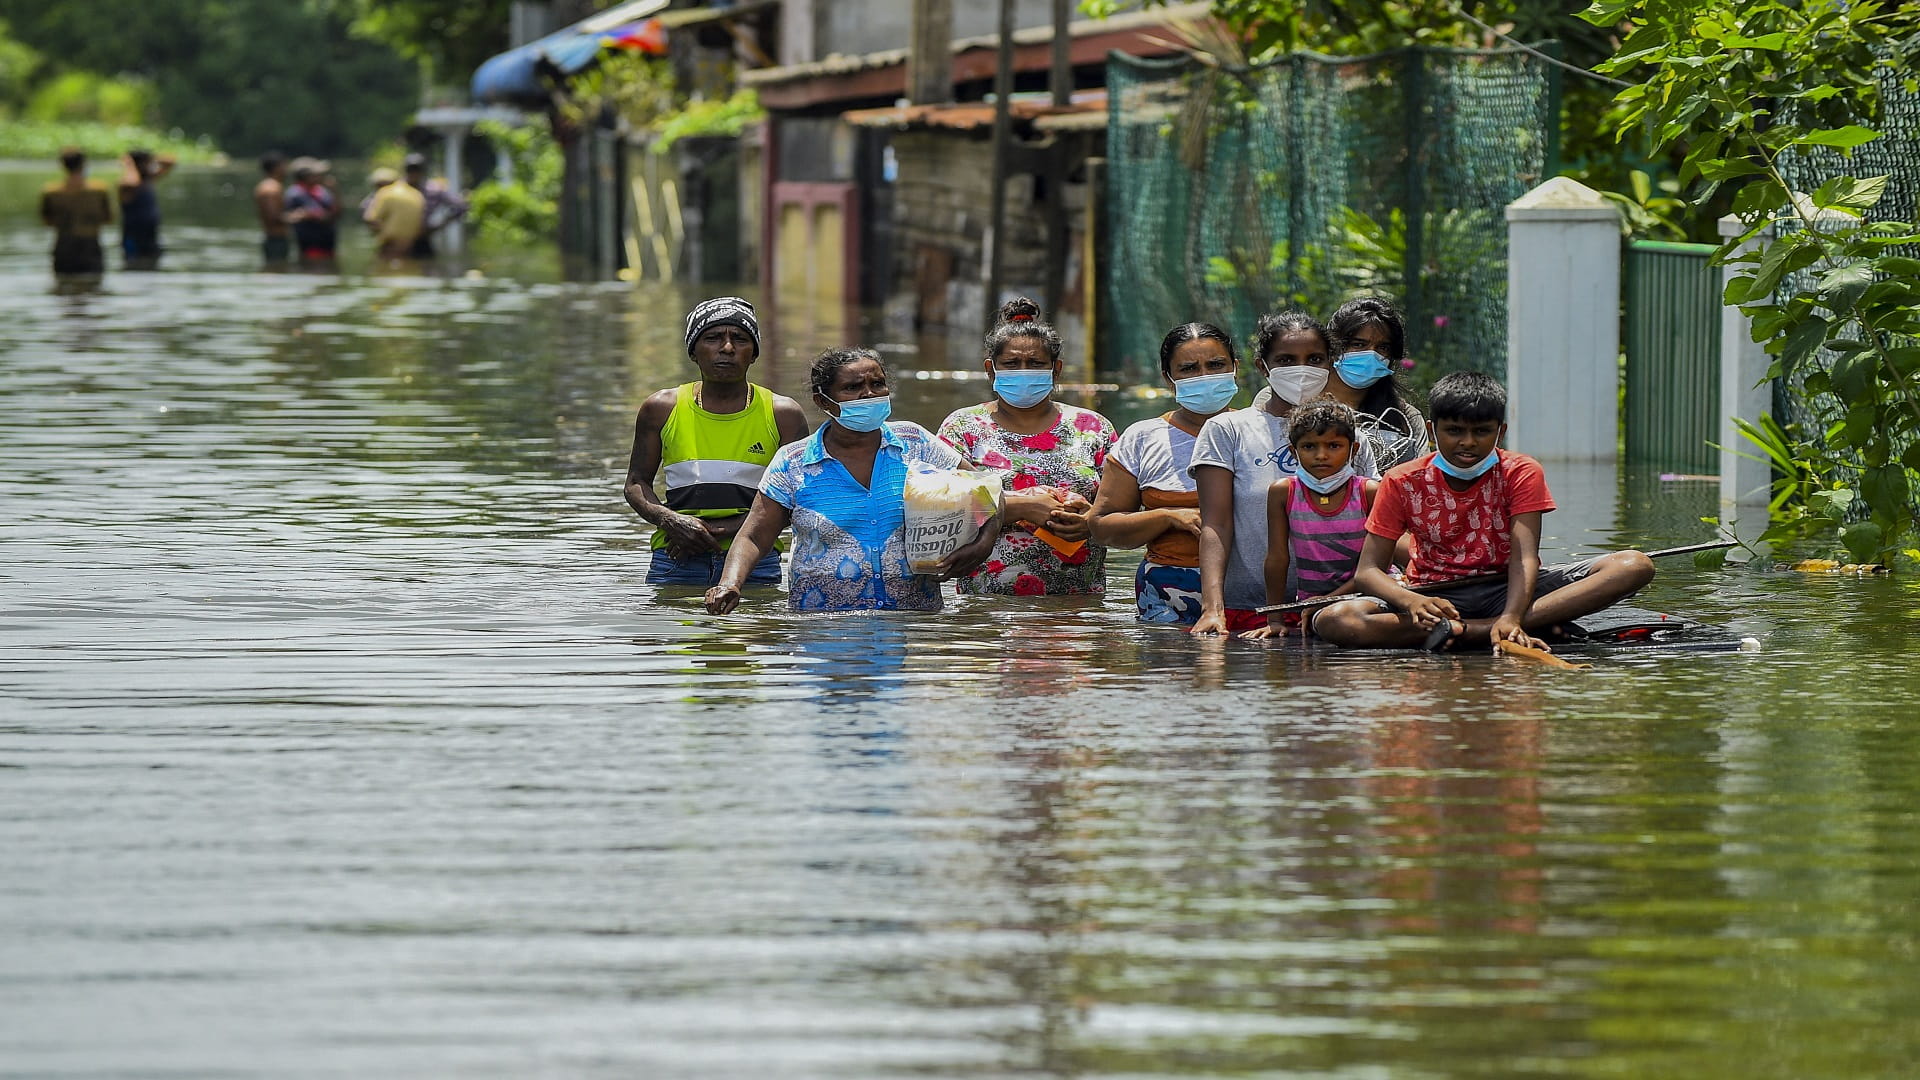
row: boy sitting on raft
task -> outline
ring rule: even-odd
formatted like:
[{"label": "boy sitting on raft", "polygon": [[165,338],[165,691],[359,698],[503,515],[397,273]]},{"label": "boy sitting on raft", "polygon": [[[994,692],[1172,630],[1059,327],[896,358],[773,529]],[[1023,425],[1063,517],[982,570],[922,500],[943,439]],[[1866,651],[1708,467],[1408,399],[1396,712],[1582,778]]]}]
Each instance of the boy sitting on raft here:
[{"label": "boy sitting on raft", "polygon": [[[1506,392],[1496,380],[1480,373],[1455,373],[1436,382],[1429,400],[1437,451],[1392,469],[1382,479],[1369,516],[1354,582],[1364,598],[1332,605],[1316,617],[1313,630],[1327,641],[1347,647],[1444,649],[1503,641],[1545,649],[1533,632],[1562,636],[1565,624],[1614,604],[1644,587],[1655,573],[1647,555],[1631,550],[1543,568],[1539,561],[1541,515],[1556,508],[1537,460],[1497,447],[1505,432]],[[1397,538],[1410,533],[1412,551],[1404,586],[1388,574]],[[1405,586],[1426,585],[1504,571],[1506,580],[1465,584],[1427,595]]]}]

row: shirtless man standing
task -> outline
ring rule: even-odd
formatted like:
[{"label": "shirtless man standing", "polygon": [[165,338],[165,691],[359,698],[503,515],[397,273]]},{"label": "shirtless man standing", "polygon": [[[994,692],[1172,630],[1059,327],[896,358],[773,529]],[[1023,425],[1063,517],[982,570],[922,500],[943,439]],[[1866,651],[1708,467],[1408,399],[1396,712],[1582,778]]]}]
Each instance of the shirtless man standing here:
[{"label": "shirtless man standing", "polygon": [[63,180],[47,186],[41,194],[40,212],[43,222],[57,232],[52,255],[54,274],[59,275],[99,275],[105,267],[98,236],[101,228],[113,219],[111,197],[104,184],[86,179],[86,155],[75,146],[62,149],[60,159],[65,175]]},{"label": "shirtless man standing", "polygon": [[286,157],[278,151],[270,151],[260,157],[260,167],[265,177],[253,188],[253,199],[263,232],[262,248],[264,260],[271,267],[287,262],[291,253],[290,230],[283,216]]}]

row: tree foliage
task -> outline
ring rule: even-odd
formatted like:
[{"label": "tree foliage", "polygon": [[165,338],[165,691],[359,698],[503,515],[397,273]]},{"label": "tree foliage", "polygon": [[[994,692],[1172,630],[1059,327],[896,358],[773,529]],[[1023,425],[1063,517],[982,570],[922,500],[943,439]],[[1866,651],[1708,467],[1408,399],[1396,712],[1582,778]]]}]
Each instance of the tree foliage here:
[{"label": "tree foliage", "polygon": [[1833,174],[1811,192],[1795,191],[1787,175],[1795,155],[1845,153],[1878,138],[1886,90],[1917,92],[1913,63],[1920,52],[1920,9],[1865,0],[1595,0],[1585,19],[1623,32],[1617,54],[1602,69],[1643,79],[1618,94],[1621,135],[1645,131],[1660,145],[1686,148],[1680,177],[1696,205],[1731,185],[1743,232],[1720,249],[1718,259],[1737,268],[1724,297],[1752,317],[1754,338],[1775,358],[1769,376],[1796,379],[1810,414],[1828,419],[1818,431],[1752,428],[1748,435],[1774,458],[1791,457],[1772,540],[1833,536],[1856,561],[1886,560],[1916,528],[1915,485],[1920,473],[1920,224],[1877,216],[1888,177]]},{"label": "tree foliage", "polygon": [[[1417,44],[1444,47],[1487,47],[1519,42],[1550,48],[1575,71],[1562,70],[1563,101],[1559,155],[1563,172],[1600,190],[1619,193],[1623,208],[1637,231],[1670,239],[1713,236],[1713,222],[1725,207],[1709,204],[1692,211],[1661,201],[1676,182],[1679,153],[1656,155],[1643,139],[1616,140],[1618,112],[1610,103],[1615,89],[1605,80],[1584,74],[1614,55],[1613,27],[1596,26],[1580,17],[1584,0],[1247,0],[1214,0],[1210,10],[1242,40],[1251,63],[1301,48],[1335,56],[1359,56]],[[1100,18],[1128,7],[1161,7],[1170,0],[1080,0],[1081,11]],[[1643,185],[1648,194],[1631,198]]]},{"label": "tree foliage", "polygon": [[142,0],[138,4],[101,0],[0,0],[0,19],[8,20],[14,36],[63,70],[133,76],[152,87],[151,123],[209,137],[236,154],[275,148],[323,154],[355,154],[400,132],[417,101],[418,77],[413,65],[389,47],[353,36],[344,17],[288,0]]},{"label": "tree foliage", "polygon": [[512,0],[318,0],[329,11],[350,21],[355,33],[381,43],[423,64],[434,81],[463,83],[481,63],[508,48]]},{"label": "tree foliage", "polygon": [[[1486,31],[1473,20],[1493,26],[1522,41],[1560,40],[1578,64],[1596,63],[1611,53],[1606,35],[1578,18],[1579,6],[1556,0],[1243,0],[1214,0],[1211,12],[1248,41],[1248,56],[1254,61],[1302,48],[1337,55],[1362,55],[1412,44],[1471,46],[1485,44]],[[1103,18],[1132,5],[1120,0],[1081,0],[1082,12]],[[1161,7],[1169,0],[1146,0],[1138,6]]]},{"label": "tree foliage", "polygon": [[544,123],[513,126],[487,120],[476,127],[476,132],[507,154],[513,165],[513,181],[505,182],[496,177],[481,183],[471,194],[470,217],[480,238],[522,248],[554,234],[558,224],[558,203],[564,167],[561,151]]}]

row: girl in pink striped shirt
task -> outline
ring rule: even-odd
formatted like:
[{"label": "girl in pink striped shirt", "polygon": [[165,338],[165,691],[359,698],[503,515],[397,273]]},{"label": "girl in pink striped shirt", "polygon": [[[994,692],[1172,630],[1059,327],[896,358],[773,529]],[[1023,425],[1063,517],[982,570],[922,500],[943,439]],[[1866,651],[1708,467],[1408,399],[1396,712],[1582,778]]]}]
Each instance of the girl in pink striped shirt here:
[{"label": "girl in pink striped shirt", "polygon": [[[1298,462],[1293,475],[1275,481],[1268,490],[1269,547],[1264,566],[1268,604],[1354,592],[1353,576],[1366,535],[1365,523],[1379,484],[1355,473],[1350,463],[1357,435],[1357,417],[1351,408],[1325,397],[1295,409],[1290,418],[1289,438]],[[1287,627],[1301,625],[1299,612],[1269,614],[1267,626],[1246,633],[1247,638],[1262,638],[1284,633]],[[1312,630],[1309,618],[1302,632]]]}]

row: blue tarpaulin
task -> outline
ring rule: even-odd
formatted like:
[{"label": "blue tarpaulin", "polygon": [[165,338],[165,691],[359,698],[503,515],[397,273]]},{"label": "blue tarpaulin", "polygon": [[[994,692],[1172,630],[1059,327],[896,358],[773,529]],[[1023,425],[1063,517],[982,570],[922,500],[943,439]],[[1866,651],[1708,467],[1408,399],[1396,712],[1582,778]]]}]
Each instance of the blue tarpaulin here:
[{"label": "blue tarpaulin", "polygon": [[590,67],[606,45],[638,46],[655,52],[654,41],[665,42],[657,25],[647,26],[648,18],[668,6],[668,0],[634,0],[614,7],[537,40],[488,59],[475,72],[469,89],[475,102],[539,106],[547,104],[550,91],[540,76],[543,68],[567,77]]}]

